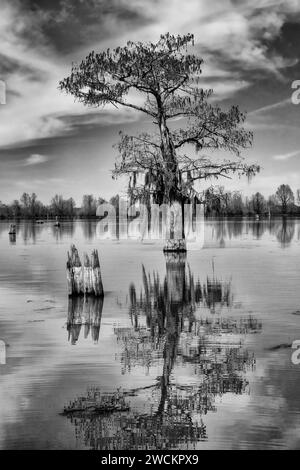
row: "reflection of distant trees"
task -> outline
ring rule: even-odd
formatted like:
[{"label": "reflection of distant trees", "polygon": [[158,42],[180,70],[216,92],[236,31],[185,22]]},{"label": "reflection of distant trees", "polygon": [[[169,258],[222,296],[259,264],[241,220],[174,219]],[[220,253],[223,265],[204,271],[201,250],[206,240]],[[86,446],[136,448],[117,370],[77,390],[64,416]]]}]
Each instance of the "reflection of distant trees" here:
[{"label": "reflection of distant trees", "polygon": [[213,222],[213,226],[212,237],[219,242],[220,247],[225,247],[227,239],[240,238],[244,232],[249,235],[258,240],[262,238],[265,233],[275,236],[282,246],[288,246],[291,242],[294,236],[296,219],[278,218],[273,219],[249,220],[234,219],[236,220],[224,219],[220,219]]},{"label": "reflection of distant trees", "polygon": [[257,238],[261,238],[265,231],[268,231],[272,235],[274,235],[281,245],[283,247],[288,246],[291,242],[294,236],[295,230],[295,219],[288,219],[284,217],[280,218],[271,219],[268,221],[264,221],[254,222],[255,225],[256,223],[259,227],[256,228]]},{"label": "reflection of distant trees", "polygon": [[227,221],[227,228],[228,236],[230,239],[233,238],[238,238],[242,235],[244,227],[244,224],[242,219],[234,219],[230,221]]},{"label": "reflection of distant trees", "polygon": [[264,221],[251,221],[249,224],[250,231],[252,234],[253,238],[257,239],[257,240],[261,239],[264,234],[268,228],[268,222]]},{"label": "reflection of distant trees", "polygon": [[[97,396],[90,398],[88,408],[84,396],[78,409],[78,401],[70,404],[67,414],[75,425],[77,435],[82,436],[86,444],[95,449],[161,449],[189,447],[206,438],[206,430],[202,418],[207,412],[216,410],[215,397],[230,392],[236,394],[245,393],[248,387],[244,372],[255,364],[254,356],[242,347],[242,335],[259,331],[261,327],[260,323],[251,317],[242,319],[226,318],[215,315],[204,318],[198,313],[202,310],[210,312],[222,311],[223,306],[229,307],[233,304],[230,283],[224,283],[214,277],[203,282],[195,281],[191,271],[185,266],[185,255],[166,255],[166,276],[161,280],[156,272],[152,276],[143,269],[143,288],[138,294],[136,288],[132,283],[129,292],[129,313],[131,320],[131,327],[114,329],[122,349],[120,358],[124,373],[139,365],[149,370],[151,366],[161,367],[161,373],[152,385],[123,392],[122,396],[130,410],[121,411],[117,408],[106,413],[102,406],[98,389]],[[187,368],[189,381],[172,376],[175,366]],[[116,392],[111,395],[111,401],[115,400],[116,395],[122,392]]]},{"label": "reflection of distant trees", "polygon": [[75,223],[72,219],[67,221],[60,221],[60,225],[59,226],[55,226],[55,225],[52,221],[51,226],[51,228],[53,236],[57,241],[63,239],[64,237],[71,238],[73,237],[75,229]]},{"label": "reflection of distant trees", "polygon": [[213,239],[218,241],[221,248],[225,247],[227,239],[237,238],[241,236],[243,232],[244,226],[244,221],[241,219],[227,220],[229,219],[218,219],[213,222]]},{"label": "reflection of distant trees", "polygon": [[71,220],[63,222],[61,220],[59,228],[54,226],[54,221],[48,223],[46,222],[42,224],[36,224],[36,222],[31,220],[26,220],[21,224],[16,224],[17,234],[17,239],[20,234],[25,244],[30,243],[36,244],[36,239],[38,234],[42,234],[44,231],[49,229],[49,223],[52,235],[57,241],[62,239],[65,237],[72,238],[74,234],[75,228],[75,223]]},{"label": "reflection of distant trees", "polygon": [[282,223],[278,225],[276,232],[276,237],[282,247],[286,247],[290,245],[293,239],[295,232],[295,220],[291,219],[287,220],[286,218],[282,218]]},{"label": "reflection of distant trees", "polygon": [[225,241],[227,237],[226,222],[226,220],[224,219],[218,219],[214,222],[213,227],[213,239],[217,239],[215,240],[219,241],[220,247],[223,248],[225,247]]},{"label": "reflection of distant trees", "polygon": [[94,239],[96,235],[97,221],[93,220],[85,220],[82,226],[83,228],[83,234],[85,239],[90,240]]},{"label": "reflection of distant trees", "polygon": [[37,230],[41,230],[33,221],[27,220],[29,221],[25,221],[23,226],[21,230],[22,237],[25,244],[29,242],[32,242],[34,245],[36,242],[36,236]]}]

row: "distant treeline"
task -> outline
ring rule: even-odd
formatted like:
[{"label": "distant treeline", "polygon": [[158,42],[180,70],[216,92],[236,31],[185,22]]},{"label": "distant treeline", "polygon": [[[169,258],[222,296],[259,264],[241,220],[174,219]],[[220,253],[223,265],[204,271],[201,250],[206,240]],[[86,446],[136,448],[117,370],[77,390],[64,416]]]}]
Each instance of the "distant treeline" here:
[{"label": "distant treeline", "polygon": [[[10,204],[3,204],[0,200],[0,219],[17,219],[19,218],[30,219],[63,218],[68,218],[72,219],[78,217],[95,217],[98,204],[106,202],[102,197],[97,198],[92,195],[84,195],[81,207],[77,208],[73,198],[64,199],[62,195],[55,195],[51,200],[50,204],[46,205],[39,201],[37,195],[34,193],[30,194],[24,192],[19,200],[15,200]],[[111,201],[115,201],[113,197]]]},{"label": "distant treeline", "polygon": [[253,216],[257,215],[261,216],[272,215],[300,215],[300,190],[298,189],[295,196],[289,185],[281,184],[274,194],[266,198],[262,194],[257,192],[250,197],[244,197],[240,191],[227,191],[222,187],[207,190],[206,197],[206,215],[221,216]]},{"label": "distant treeline", "polygon": [[[300,189],[294,194],[289,185],[282,184],[273,195],[266,198],[258,192],[249,197],[244,197],[240,191],[227,191],[222,187],[217,187],[207,190],[205,196],[206,205],[205,206],[206,216],[253,216],[257,215],[261,216],[272,215],[300,215]],[[108,202],[118,208],[119,196],[114,196],[108,201],[100,197],[96,197],[92,195],[84,195],[82,202],[81,207],[76,207],[74,198],[64,199],[62,195],[55,195],[51,200],[50,204],[46,205],[39,201],[36,194],[23,193],[19,200],[15,200],[9,204],[5,204],[0,201],[0,219],[15,219],[22,218],[26,219],[65,218],[89,218],[96,217],[97,206],[102,203]]]}]

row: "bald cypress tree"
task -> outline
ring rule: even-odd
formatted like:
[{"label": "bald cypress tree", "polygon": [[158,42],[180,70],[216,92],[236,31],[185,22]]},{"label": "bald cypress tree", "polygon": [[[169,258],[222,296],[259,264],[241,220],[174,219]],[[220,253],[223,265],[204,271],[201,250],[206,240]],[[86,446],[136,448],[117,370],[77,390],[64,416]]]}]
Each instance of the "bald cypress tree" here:
[{"label": "bald cypress tree", "polygon": [[[147,116],[154,125],[153,133],[144,132],[139,135],[127,135],[122,133],[118,146],[119,156],[114,169],[114,177],[121,175],[129,175],[129,193],[132,200],[169,204],[176,202],[182,204],[198,200],[202,195],[197,182],[214,178],[230,178],[233,173],[250,176],[255,175],[259,168],[256,164],[247,164],[241,154],[242,150],[252,145],[252,133],[243,128],[245,116],[236,105],[225,111],[210,102],[212,90],[204,90],[200,84],[203,60],[192,52],[194,45],[194,38],[192,34],[174,36],[166,33],[155,43],[128,42],[126,46],[97,53],[93,51],[78,65],[73,65],[70,75],[60,82],[60,88],[73,96],[85,105],[102,107],[110,104],[119,107],[130,108]],[[215,150],[222,150],[223,158],[215,158]],[[136,95],[141,95],[143,99],[136,99]]]}]

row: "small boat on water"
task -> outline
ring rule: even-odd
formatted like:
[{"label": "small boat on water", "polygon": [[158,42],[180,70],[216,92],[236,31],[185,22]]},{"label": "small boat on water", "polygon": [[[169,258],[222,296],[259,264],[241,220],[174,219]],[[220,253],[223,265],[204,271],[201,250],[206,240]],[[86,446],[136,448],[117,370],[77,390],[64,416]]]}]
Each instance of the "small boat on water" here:
[{"label": "small boat on water", "polygon": [[38,220],[37,219],[36,224],[44,224],[44,221],[42,220]]}]

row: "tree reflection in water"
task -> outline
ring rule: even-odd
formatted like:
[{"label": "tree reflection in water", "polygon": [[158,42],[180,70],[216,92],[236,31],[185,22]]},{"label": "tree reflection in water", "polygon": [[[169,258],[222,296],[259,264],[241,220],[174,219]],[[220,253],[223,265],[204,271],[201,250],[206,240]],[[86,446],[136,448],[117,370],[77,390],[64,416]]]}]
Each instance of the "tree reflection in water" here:
[{"label": "tree reflection in water", "polygon": [[[62,241],[65,238],[71,238],[74,236],[75,228],[75,222],[72,220],[60,220],[60,225],[56,227],[54,221],[50,222],[51,224],[51,228],[52,234],[54,239],[58,242]],[[85,225],[82,226],[85,227]]]},{"label": "tree reflection in water", "polygon": [[276,237],[277,239],[280,243],[282,248],[288,247],[291,243],[294,237],[295,231],[295,220],[288,220],[285,218],[282,219],[282,224],[278,225],[276,233]]},{"label": "tree reflection in water", "polygon": [[274,235],[282,247],[284,248],[289,246],[293,240],[295,233],[296,219],[281,217],[283,218],[263,219],[259,220],[223,219],[218,219],[211,222],[208,220],[206,224],[211,225],[211,234],[212,240],[216,240],[221,248],[225,248],[227,240],[236,239],[240,239],[244,233],[249,236],[249,233],[255,240],[260,240],[265,234],[270,235]]},{"label": "tree reflection in water", "polygon": [[[226,393],[239,394],[248,392],[248,383],[245,372],[255,366],[255,357],[242,346],[244,335],[261,331],[261,324],[252,317],[238,319],[221,315],[223,307],[230,308],[232,304],[231,283],[222,282],[215,277],[207,279],[205,283],[195,282],[191,270],[186,268],[186,255],[166,255],[166,276],[162,282],[156,272],[151,276],[143,269],[143,287],[139,296],[134,285],[129,286],[129,310],[132,326],[128,328],[115,328],[115,333],[123,351],[119,357],[125,374],[137,367],[144,367],[148,373],[154,365],[162,371],[151,386],[124,391],[119,390],[109,395],[102,395],[100,389],[90,390],[87,396],[77,399],[64,410],[75,426],[77,436],[83,439],[86,445],[94,449],[158,449],[191,448],[198,442],[207,438],[203,416],[211,411],[216,411],[216,398]],[[206,317],[201,316],[201,307],[214,314]],[[108,402],[117,406],[107,408]]]}]

